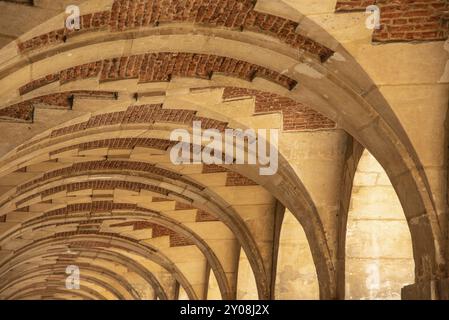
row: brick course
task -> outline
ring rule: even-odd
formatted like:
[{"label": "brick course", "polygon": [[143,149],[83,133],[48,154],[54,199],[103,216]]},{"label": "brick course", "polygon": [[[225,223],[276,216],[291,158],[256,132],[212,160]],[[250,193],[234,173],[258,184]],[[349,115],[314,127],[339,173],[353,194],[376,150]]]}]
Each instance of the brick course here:
[{"label": "brick course", "polygon": [[100,99],[115,99],[117,92],[100,91],[78,90],[80,91],[70,91],[45,95],[34,98],[12,105],[0,109],[0,121],[3,120],[7,121],[10,120],[28,122],[33,122],[35,108],[46,108],[67,109],[71,108],[72,100],[75,97],[79,98]]},{"label": "brick course", "polygon": [[226,182],[226,186],[246,186],[257,185],[257,183],[246,177],[238,173],[229,171],[231,172],[228,172]]},{"label": "brick course", "polygon": [[53,73],[55,74],[50,74],[44,77],[34,80],[19,88],[19,91],[20,95],[23,95],[39,88],[52,83],[59,81],[59,73]]},{"label": "brick course", "polygon": [[220,27],[235,30],[247,29],[256,32],[270,35],[289,45],[294,48],[306,51],[318,56],[323,62],[332,55],[333,51],[318,43],[296,32],[299,23],[272,15],[254,11],[254,0],[223,0],[219,1],[201,0],[186,0],[181,2],[177,0],[114,0],[111,11],[104,11],[81,16],[81,31],[72,31],[62,28],[19,43],[18,47],[20,52],[24,53],[51,45],[62,43],[69,37],[81,32],[100,30],[104,29],[115,32],[137,29],[144,27],[156,27],[161,23],[185,22],[213,27]]},{"label": "brick course", "polygon": [[203,165],[202,169],[202,173],[216,173],[227,172],[229,171],[225,168],[221,166],[212,164],[213,165]]},{"label": "brick course", "polygon": [[[95,202],[70,204],[65,207],[49,211],[38,217],[31,219],[24,223],[24,226],[28,226],[40,221],[42,221],[52,217],[63,217],[69,214],[84,213],[97,213],[119,211],[126,211],[131,213],[136,211],[140,211],[158,213],[149,209],[139,207],[135,204],[125,203],[117,203],[110,201],[93,201]],[[140,221],[136,222],[124,222],[111,225],[111,227],[128,226],[134,226],[134,230],[139,230],[148,228],[152,228],[155,224],[147,221]],[[198,210],[196,218],[196,222],[220,221],[216,217],[203,210]],[[80,225],[92,225],[94,226],[104,221],[100,219],[90,219],[85,221],[80,222]],[[185,206],[177,201],[175,210],[194,209],[194,207],[187,205]],[[161,236],[166,235],[163,227],[156,230],[156,236]],[[0,222],[6,222],[6,215],[0,217]],[[58,224],[63,226],[64,223]]]},{"label": "brick course", "polygon": [[95,202],[69,204],[65,207],[49,211],[38,217],[28,220],[25,225],[33,224],[37,221],[44,220],[48,218],[60,216],[60,217],[65,216],[70,213],[80,213],[84,212],[88,213],[92,213],[111,212],[117,210],[135,211],[137,208],[137,204],[121,203],[115,203],[111,201],[94,201]]},{"label": "brick course", "polygon": [[72,150],[84,151],[89,150],[101,148],[108,148],[113,150],[122,149],[127,149],[125,150],[133,149],[136,147],[144,147],[157,149],[165,151],[171,146],[175,144],[176,142],[161,139],[151,138],[117,138],[113,139],[96,140],[83,143],[77,145],[73,145],[66,147],[50,152],[50,155],[53,155]]},{"label": "brick course", "polygon": [[80,30],[70,30],[65,28],[62,28],[37,36],[25,41],[20,41],[18,44],[18,48],[21,53],[24,53],[42,48],[46,46],[60,44],[65,42],[67,38],[79,33],[90,31],[95,31],[107,28],[109,23],[110,15],[110,11],[103,11],[90,14],[80,16]]},{"label": "brick course", "polygon": [[138,79],[140,83],[170,81],[173,76],[209,79],[214,72],[219,73],[249,81],[253,80],[256,76],[261,77],[278,84],[288,89],[294,88],[298,82],[293,79],[267,68],[244,61],[222,56],[206,54],[175,52],[160,52],[102,60],[75,66],[30,82],[19,88],[19,93],[23,95],[44,86],[57,81],[63,84],[73,81],[98,77],[100,81],[108,81],[128,79]]},{"label": "brick course", "polygon": [[162,109],[162,104],[152,104],[150,105],[133,105],[128,107],[126,111],[122,111],[102,114],[93,116],[87,121],[54,130],[51,133],[51,137],[57,137],[85,130],[99,127],[124,124],[153,123],[159,122],[176,123],[187,125],[191,124],[194,120],[201,120],[203,129],[217,129],[222,131],[226,128],[227,123],[211,119],[195,116],[196,111],[179,109]]},{"label": "brick course", "polygon": [[10,122],[8,121],[21,122],[32,122],[33,120],[34,108],[32,105],[21,103],[18,104],[0,109],[0,122],[3,121]]},{"label": "brick course", "polygon": [[20,193],[36,185],[57,177],[70,177],[74,175],[86,173],[92,174],[92,171],[103,172],[117,171],[121,172],[128,171],[140,171],[151,175],[155,175],[183,182],[198,188],[204,189],[204,187],[185,178],[180,174],[161,168],[157,167],[153,164],[143,162],[131,161],[104,160],[102,161],[93,161],[76,163],[68,167],[48,172],[47,172],[39,178],[30,181],[20,185],[16,188]]},{"label": "brick course", "polygon": [[333,129],[336,128],[336,123],[317,112],[289,98],[278,95],[273,93],[250,89],[233,87],[225,87],[223,95],[223,99],[232,99],[240,97],[255,97],[255,113],[260,114],[267,113],[282,112],[283,116],[283,131],[292,131]]},{"label": "brick course", "polygon": [[210,213],[203,210],[198,210],[196,217],[196,222],[204,222],[215,221],[219,221],[219,219],[215,216],[211,214]]},{"label": "brick course", "polygon": [[111,225],[111,227],[115,227],[132,226],[133,230],[137,230],[152,229],[152,238],[156,238],[165,236],[169,236],[170,242],[170,247],[175,247],[193,245],[195,244],[192,241],[172,230],[158,224],[147,221],[134,221],[130,222],[125,222]]},{"label": "brick course", "polygon": [[16,206],[18,207],[22,204],[30,200],[40,196],[42,198],[50,196],[60,192],[75,192],[88,189],[103,190],[109,190],[120,189],[132,191],[136,192],[140,192],[140,190],[147,190],[164,195],[168,195],[169,191],[163,188],[158,187],[141,183],[127,181],[109,180],[95,180],[85,182],[71,183],[55,187],[50,188],[34,194],[32,194],[16,202]]},{"label": "brick course", "polygon": [[[111,201],[97,201],[99,202],[85,203],[71,204],[66,207],[50,211],[44,214],[43,216],[27,221],[26,225],[30,225],[40,220],[56,216],[65,216],[70,213],[77,213],[86,212],[90,213],[107,212],[111,212],[114,210],[140,211],[141,209],[134,204],[120,203],[114,203]],[[155,238],[163,236],[170,236],[170,247],[193,245],[192,241],[170,229],[155,223],[148,221],[126,221],[123,222],[112,224],[111,227],[117,227],[132,226],[134,230],[152,229],[152,238]],[[58,233],[54,236],[68,236],[74,234],[99,233],[101,223],[103,223],[103,219],[91,219],[80,222],[77,231],[65,233]],[[66,224],[72,222],[64,222],[59,224],[55,224],[55,227]],[[202,215],[206,218],[206,212]],[[144,209],[144,211],[150,211],[152,210]]]}]

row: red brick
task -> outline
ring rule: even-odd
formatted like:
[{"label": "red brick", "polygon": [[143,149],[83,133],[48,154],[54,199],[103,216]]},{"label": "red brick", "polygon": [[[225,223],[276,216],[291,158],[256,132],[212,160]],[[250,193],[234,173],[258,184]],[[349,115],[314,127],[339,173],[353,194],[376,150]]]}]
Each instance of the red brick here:
[{"label": "red brick", "polygon": [[18,48],[21,53],[25,53],[34,50],[40,49],[47,46],[51,45],[60,44],[64,42],[68,37],[72,36],[77,33],[81,33],[87,31],[94,31],[106,28],[108,26],[110,18],[110,11],[103,11],[101,12],[97,12],[93,14],[82,15],[80,18],[80,30],[69,30],[65,28],[58,29],[32,38],[28,40],[18,43]]},{"label": "red brick", "polygon": [[214,173],[227,172],[229,171],[225,168],[217,165],[203,165],[202,172],[203,173]]},{"label": "red brick", "polygon": [[19,91],[20,95],[23,95],[46,85],[50,84],[59,80],[59,73],[54,73],[56,74],[51,74],[39,79],[32,81],[25,85],[19,88]]},{"label": "red brick", "polygon": [[246,177],[239,174],[240,173],[232,172],[228,172],[226,182],[226,186],[248,186],[257,185],[257,183]]},{"label": "red brick", "polygon": [[175,210],[186,210],[193,209],[195,208],[191,205],[186,203],[179,202],[176,202],[175,206]]},{"label": "red brick", "polygon": [[233,99],[239,97],[246,97],[251,96],[255,97],[255,114],[282,112],[283,116],[283,131],[296,131],[324,129],[332,129],[336,127],[336,124],[331,120],[325,117],[319,113],[291,99],[276,94],[257,90],[233,87],[226,87],[223,96],[224,99]]},{"label": "red brick", "polygon": [[152,202],[165,202],[170,201],[169,199],[160,197],[152,197]]},{"label": "red brick", "polygon": [[166,151],[169,147],[175,144],[175,142],[160,139],[150,138],[118,138],[114,139],[96,140],[88,142],[70,146],[50,152],[52,153],[49,154],[53,155],[67,151],[77,149],[80,151],[90,150],[99,148],[120,149],[132,149],[136,147],[144,147],[157,149]]},{"label": "red brick", "polygon": [[158,187],[141,183],[132,182],[128,181],[110,180],[95,180],[91,181],[75,183],[71,183],[47,189],[41,192],[36,193],[30,195],[23,199],[16,202],[16,204],[18,207],[22,204],[34,198],[41,196],[43,198],[53,195],[60,192],[74,192],[82,190],[90,189],[99,190],[109,190],[120,189],[133,191],[138,192],[141,190],[146,190],[161,194],[162,195],[166,195],[170,192],[168,190]]},{"label": "red brick", "polygon": [[254,11],[254,0],[224,0],[211,2],[207,0],[186,0],[183,4],[176,0],[114,0],[111,11],[104,11],[81,16],[81,31],[70,31],[64,28],[38,36],[18,44],[19,51],[23,53],[63,42],[65,38],[81,32],[101,30],[107,28],[113,32],[148,27],[156,27],[159,23],[186,22],[214,27],[223,27],[238,30],[245,28],[256,32],[268,34],[277,38],[295,48],[304,50],[316,55],[323,61],[332,55],[333,51],[310,39],[296,33],[298,23],[279,17],[264,13]]},{"label": "red brick", "polygon": [[34,117],[34,112],[35,108],[52,108],[69,109],[71,106],[71,98],[75,97],[78,98],[101,99],[115,99],[117,93],[105,91],[94,91],[81,90],[77,91],[72,91],[45,95],[26,100],[22,102],[0,109],[0,120],[11,121],[15,121],[32,122]]},{"label": "red brick", "polygon": [[203,210],[198,210],[196,217],[196,222],[202,222],[215,221],[219,221],[219,219],[215,216]]},{"label": "red brick", "polygon": [[[449,35],[449,21],[447,18],[447,13],[449,9],[449,1],[445,0],[419,0],[414,1],[406,0],[396,0],[393,2],[385,0],[338,0],[336,8],[337,12],[352,11],[364,11],[368,5],[375,4],[380,8],[382,28],[374,30],[373,41],[378,42],[419,41],[434,41],[447,39]],[[398,29],[397,25],[404,26]]]},{"label": "red brick", "polygon": [[0,109],[0,121],[4,121],[23,122],[33,122],[34,107],[31,105],[24,103],[20,103],[11,106]]},{"label": "red brick", "polygon": [[214,128],[222,131],[226,128],[227,123],[207,118],[194,116],[196,111],[179,109],[162,109],[162,104],[156,104],[152,105],[137,105],[131,106],[125,111],[116,112],[97,115],[84,122],[53,130],[50,137],[56,137],[73,133],[96,127],[136,123],[153,123],[157,122],[178,123],[186,125],[191,124],[194,120],[202,121],[202,125],[204,129]]},{"label": "red brick", "polygon": [[21,95],[32,91],[43,86],[59,80],[61,84],[83,79],[99,77],[99,81],[106,81],[119,80],[133,78],[138,78],[140,83],[168,81],[174,76],[185,77],[192,77],[205,79],[209,79],[214,72],[251,81],[256,76],[261,77],[278,84],[290,90],[297,85],[297,81],[272,70],[247,62],[231,58],[214,55],[173,52],[161,52],[141,55],[103,60],[76,66],[63,70],[59,72],[31,82],[23,86],[19,90]]},{"label": "red brick", "polygon": [[119,223],[111,225],[111,227],[119,227],[132,226],[133,230],[137,230],[152,229],[152,238],[156,238],[165,236],[169,236],[170,246],[173,247],[193,245],[193,242],[183,236],[172,230],[163,226],[147,221],[131,221],[127,222]]}]

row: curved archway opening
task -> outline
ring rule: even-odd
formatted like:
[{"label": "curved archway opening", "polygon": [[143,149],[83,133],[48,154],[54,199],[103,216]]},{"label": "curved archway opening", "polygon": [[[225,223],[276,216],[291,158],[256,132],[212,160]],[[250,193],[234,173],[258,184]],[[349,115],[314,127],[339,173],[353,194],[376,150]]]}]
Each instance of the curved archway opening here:
[{"label": "curved archway opening", "polygon": [[288,209],[285,212],[280,234],[275,289],[275,298],[281,300],[319,300],[319,285],[315,266],[307,238],[301,225]]},{"label": "curved archway opening", "polygon": [[401,290],[404,286],[414,283],[415,277],[412,243],[409,227],[397,195],[390,181],[383,168],[366,149],[361,158],[355,174],[347,223],[346,250],[345,295],[346,299],[401,299]]}]

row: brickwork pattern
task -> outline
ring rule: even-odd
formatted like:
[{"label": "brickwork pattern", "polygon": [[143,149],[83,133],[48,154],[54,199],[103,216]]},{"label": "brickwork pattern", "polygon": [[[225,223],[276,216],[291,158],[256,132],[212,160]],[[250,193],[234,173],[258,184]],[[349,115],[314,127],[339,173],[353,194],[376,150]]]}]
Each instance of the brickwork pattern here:
[{"label": "brickwork pattern", "polygon": [[129,222],[125,222],[111,225],[111,227],[117,227],[132,226],[133,230],[137,230],[152,229],[152,238],[156,238],[165,236],[169,236],[170,247],[176,247],[183,246],[194,245],[193,241],[166,227],[147,221],[133,221]]},{"label": "brickwork pattern", "polygon": [[[17,207],[26,202],[38,197],[44,198],[61,192],[65,192],[70,193],[88,189],[99,190],[110,190],[119,189],[137,192],[140,192],[141,190],[145,190],[161,194],[167,196],[169,191],[163,188],[158,187],[142,183],[133,182],[129,181],[107,180],[108,181],[100,180],[94,180],[85,182],[71,183],[55,187],[50,188],[37,193],[32,194],[16,202]],[[173,193],[172,191],[169,192]]]},{"label": "brickwork pattern", "polygon": [[316,130],[332,129],[336,128],[336,123],[310,108],[289,98],[278,95],[273,93],[250,89],[234,87],[225,87],[223,97],[225,99],[234,99],[240,97],[255,97],[255,113],[258,114],[282,112],[283,116],[283,131],[289,131]]},{"label": "brickwork pattern", "polygon": [[19,93],[22,95],[57,81],[63,84],[73,81],[99,77],[99,81],[108,81],[128,79],[139,79],[139,83],[158,82],[169,82],[173,76],[209,79],[213,73],[219,73],[249,81],[253,80],[256,76],[261,77],[278,84],[290,90],[297,85],[297,81],[270,69],[244,61],[218,55],[175,52],[160,52],[139,55],[122,57],[97,61],[72,67],[50,75],[32,81],[19,88]]},{"label": "brickwork pattern", "polygon": [[[41,221],[53,217],[63,217],[75,213],[96,213],[118,211],[144,211],[155,212],[148,209],[139,208],[137,205],[124,203],[114,203],[111,201],[97,201],[99,202],[70,204],[66,207],[50,211],[40,217],[32,219],[26,222],[24,226],[35,224],[37,221]],[[152,238],[166,236],[170,237],[170,247],[193,245],[192,241],[170,229],[155,223],[148,221],[126,221],[113,224],[109,227],[119,227],[132,226],[134,230],[152,229]],[[99,233],[100,227],[104,220],[100,219],[90,219],[80,222],[76,232],[79,233]],[[217,221],[215,217],[204,211],[199,211],[196,221],[198,222]],[[63,222],[63,223],[53,225],[56,227],[64,225],[71,222]],[[2,217],[7,217],[5,215],[0,218],[0,223]],[[37,227],[36,230],[41,227]]]},{"label": "brickwork pattern", "polygon": [[195,121],[202,121],[202,125],[203,129],[217,129],[222,131],[226,128],[227,123],[201,117],[195,116],[196,111],[179,109],[163,109],[161,104],[153,104],[149,105],[133,105],[128,107],[126,111],[120,111],[92,116],[89,120],[62,128],[56,129],[51,132],[51,137],[57,137],[78,132],[83,130],[107,126],[127,124],[152,123],[160,122],[173,123],[177,123],[185,125],[191,124]]},{"label": "brickwork pattern", "polygon": [[296,49],[301,49],[317,56],[324,61],[332,55],[333,51],[310,39],[297,33],[298,23],[281,17],[255,11],[254,8],[255,0],[223,0],[219,1],[201,0],[114,0],[111,11],[103,11],[81,16],[81,31],[71,31],[63,28],[49,32],[19,43],[18,48],[20,52],[24,53],[51,45],[63,43],[71,36],[89,31],[104,30],[116,32],[139,29],[146,27],[156,27],[162,23],[186,22],[204,26],[225,28],[233,30],[242,30],[247,29],[252,31],[269,35]]},{"label": "brickwork pattern", "polygon": [[8,106],[4,108],[0,109],[0,121],[4,120],[6,121],[11,120],[27,122],[32,122],[34,118],[34,114],[35,108],[69,109],[72,107],[73,100],[74,98],[91,99],[115,99],[117,95],[117,92],[101,91],[80,90],[78,91],[72,91],[50,94],[41,96],[26,100],[22,102]]},{"label": "brickwork pattern", "polygon": [[50,152],[50,155],[54,155],[72,150],[78,150],[78,152],[102,148],[107,148],[113,150],[119,150],[121,149],[126,150],[133,149],[137,147],[143,147],[156,149],[165,151],[176,143],[168,140],[152,138],[116,138],[114,139],[95,140],[79,144],[69,146],[59,149]]},{"label": "brickwork pattern", "polygon": [[229,171],[231,172],[228,172],[226,182],[226,186],[248,186],[257,185],[257,183],[246,177],[238,173]]},{"label": "brickwork pattern", "polygon": [[78,174],[88,173],[91,174],[95,172],[106,172],[117,171],[120,173],[127,171],[138,171],[157,176],[183,182],[202,190],[204,187],[185,178],[180,174],[167,170],[145,162],[131,161],[105,160],[101,161],[92,161],[77,163],[67,167],[53,171],[47,172],[40,177],[22,184],[17,187],[18,192],[22,192],[51,179],[59,177],[71,177]]},{"label": "brickwork pattern", "polygon": [[374,31],[373,38],[374,42],[420,41],[435,41],[448,39],[449,33],[449,1],[447,0],[379,0],[338,0],[336,8],[336,12],[359,11],[365,11],[366,7],[370,5],[376,5],[380,8],[381,18],[381,28]]}]

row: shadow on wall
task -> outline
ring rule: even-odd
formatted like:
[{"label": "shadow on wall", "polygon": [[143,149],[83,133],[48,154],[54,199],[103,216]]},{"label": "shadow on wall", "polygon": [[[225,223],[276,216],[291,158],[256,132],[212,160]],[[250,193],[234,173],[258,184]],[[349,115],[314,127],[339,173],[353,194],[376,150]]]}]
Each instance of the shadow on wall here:
[{"label": "shadow on wall", "polygon": [[240,250],[240,254],[238,271],[237,290],[237,300],[258,300],[258,292],[255,278],[250,264],[244,250]]},{"label": "shadow on wall", "polygon": [[[445,67],[443,74],[438,82],[439,83],[444,83],[449,82],[449,58],[448,60]],[[448,59],[449,57],[449,38],[444,44],[444,48],[448,53]]]},{"label": "shadow on wall", "polygon": [[280,236],[279,245],[278,265],[276,278],[275,297],[279,300],[319,300],[319,286],[315,267],[309,245],[305,234],[301,225],[288,209],[285,213]]}]

